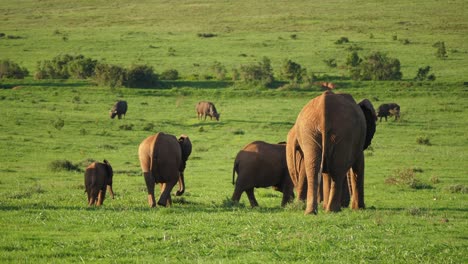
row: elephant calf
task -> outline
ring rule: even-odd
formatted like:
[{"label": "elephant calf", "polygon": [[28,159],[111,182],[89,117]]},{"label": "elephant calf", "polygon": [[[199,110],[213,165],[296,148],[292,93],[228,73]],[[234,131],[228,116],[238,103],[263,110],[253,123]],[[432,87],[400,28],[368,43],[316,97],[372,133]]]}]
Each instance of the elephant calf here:
[{"label": "elephant calf", "polygon": [[382,121],[382,117],[385,117],[385,121],[387,121],[387,116],[395,116],[395,120],[399,119],[400,117],[400,107],[398,104],[394,103],[389,103],[387,104],[383,104],[379,106],[377,116],[380,117],[380,122]]},{"label": "elephant calf", "polygon": [[110,112],[110,116],[113,120],[117,114],[119,120],[123,114],[124,117],[127,111],[127,102],[125,101],[117,101],[112,108]]},{"label": "elephant calf", "polygon": [[[254,193],[254,188],[273,186],[274,189],[283,193],[282,206],[286,206],[286,203],[294,199],[293,184],[290,177],[286,161],[286,144],[271,144],[261,141],[255,141],[244,147],[237,155],[234,163],[233,172],[233,184],[235,184],[235,189],[232,198],[233,201],[238,202],[243,192],[245,191],[252,207],[258,206]],[[237,181],[235,181],[235,175],[236,171],[238,175]]]},{"label": "elephant calf", "polygon": [[217,111],[215,105],[211,102],[204,101],[200,101],[196,106],[197,116],[198,119],[204,118],[206,121],[206,116],[209,116],[211,121],[212,117],[214,117],[218,122],[219,120],[220,115]]},{"label": "elephant calf", "polygon": [[94,162],[87,167],[85,173],[85,178],[84,176],[86,192],[88,196],[88,205],[90,206],[94,205],[101,206],[104,202],[106,191],[106,186],[113,200],[114,196],[112,185],[113,171],[110,163],[106,160],[104,160],[103,163],[99,162]]}]

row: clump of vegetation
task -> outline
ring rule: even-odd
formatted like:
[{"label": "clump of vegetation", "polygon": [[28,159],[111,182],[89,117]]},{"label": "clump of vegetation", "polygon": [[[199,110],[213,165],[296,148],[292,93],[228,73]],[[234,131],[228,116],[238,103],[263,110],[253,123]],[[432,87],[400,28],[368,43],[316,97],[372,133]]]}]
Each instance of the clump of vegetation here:
[{"label": "clump of vegetation", "polygon": [[37,70],[35,74],[35,79],[66,79],[71,78],[84,79],[93,76],[97,63],[97,61],[90,58],[86,58],[82,55],[73,56],[73,55],[66,54],[64,55],[59,55],[50,60],[39,61],[37,64]]},{"label": "clump of vegetation", "polygon": [[336,68],[337,66],[336,60],[334,58],[330,58],[330,59],[323,60],[323,61],[328,67],[332,68]]},{"label": "clump of vegetation", "polygon": [[133,126],[135,125],[132,124],[122,124],[124,125],[120,125],[119,128],[120,130],[124,130],[128,131],[133,130]]},{"label": "clump of vegetation", "polygon": [[451,193],[460,193],[464,194],[468,193],[468,186],[462,185],[463,184],[459,184],[455,185],[452,185],[447,188]]},{"label": "clump of vegetation", "polygon": [[306,75],[307,72],[306,69],[301,67],[301,65],[293,61],[289,60],[284,60],[281,70],[281,76],[286,79],[292,83],[301,83]]},{"label": "clump of vegetation", "polygon": [[8,59],[4,60],[0,60],[0,79],[4,78],[19,79],[24,79],[29,73],[27,69],[18,65],[18,64]]},{"label": "clump of vegetation", "polygon": [[385,183],[390,185],[407,186],[413,189],[431,189],[432,187],[431,185],[423,182],[416,177],[416,173],[415,169],[411,168],[407,168],[407,169],[396,170],[393,176],[388,177],[385,181]]},{"label": "clump of vegetation", "polygon": [[416,140],[417,144],[421,145],[425,145],[429,146],[432,145],[430,141],[430,138],[427,136],[418,136]]},{"label": "clump of vegetation", "polygon": [[226,73],[227,73],[226,69],[224,65],[217,61],[215,61],[211,67],[217,80],[224,80],[226,77]]},{"label": "clump of vegetation", "polygon": [[112,88],[119,87],[123,87],[126,81],[126,70],[120,66],[105,64],[98,64],[95,69],[94,81],[99,85],[104,86],[108,86]]},{"label": "clump of vegetation", "polygon": [[335,40],[335,44],[340,44],[349,43],[349,39],[346,37],[342,37],[336,41]]},{"label": "clump of vegetation", "polygon": [[201,38],[210,38],[217,37],[217,34],[211,33],[197,33],[197,36]]},{"label": "clump of vegetation", "polygon": [[430,81],[434,81],[436,78],[433,73],[429,75],[431,68],[430,66],[425,66],[427,67],[419,68],[416,76],[414,79],[414,80],[419,81],[429,80]]},{"label": "clump of vegetation", "polygon": [[245,134],[244,130],[240,129],[237,129],[232,132],[234,135],[244,135]]},{"label": "clump of vegetation", "polygon": [[445,44],[443,41],[439,41],[435,43],[434,42],[433,47],[437,49],[436,53],[435,54],[437,58],[443,59],[447,58],[447,53],[446,49]]},{"label": "clump of vegetation", "polygon": [[143,128],[144,131],[153,131],[155,127],[156,126],[152,123],[147,123]]},{"label": "clump of vegetation", "polygon": [[61,130],[64,126],[65,125],[65,121],[61,118],[59,117],[53,121],[52,124],[57,130]]},{"label": "clump of vegetation", "polygon": [[75,171],[80,172],[81,170],[79,166],[80,165],[74,164],[68,160],[55,160],[49,163],[49,168],[50,170],[55,172],[64,171]]},{"label": "clump of vegetation", "polygon": [[153,67],[146,65],[135,65],[129,69],[126,75],[127,76],[126,85],[124,86],[131,88],[145,88],[154,87],[158,82],[158,78],[157,74],[154,73]]},{"label": "clump of vegetation", "polygon": [[177,70],[173,69],[169,69],[164,71],[160,74],[160,79],[163,80],[178,80],[179,78],[179,74]]},{"label": "clump of vegetation", "polygon": [[240,67],[239,72],[240,80],[243,82],[256,85],[261,85],[267,87],[271,86],[274,82],[273,70],[272,70],[270,58],[264,57],[261,62],[255,64],[243,65]]},{"label": "clump of vegetation", "polygon": [[401,80],[402,76],[400,69],[400,62],[398,59],[389,57],[385,54],[380,52],[375,52],[366,57],[362,59],[358,56],[357,52],[352,52],[348,57],[346,63],[349,69],[351,78],[355,80],[372,80],[376,81],[385,80]]}]

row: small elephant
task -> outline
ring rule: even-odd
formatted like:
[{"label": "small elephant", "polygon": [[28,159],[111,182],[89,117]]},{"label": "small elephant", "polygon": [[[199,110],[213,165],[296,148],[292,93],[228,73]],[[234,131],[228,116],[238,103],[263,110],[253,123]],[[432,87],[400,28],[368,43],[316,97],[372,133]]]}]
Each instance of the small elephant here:
[{"label": "small elephant", "polygon": [[188,158],[192,150],[192,145],[190,139],[185,135],[181,135],[178,140],[175,136],[160,132],[143,140],[139,146],[139,157],[140,163],[144,176],[148,193],[148,202],[150,207],[156,207],[154,192],[156,182],[161,184],[161,194],[157,204],[161,206],[170,206],[172,202],[170,193],[175,185],[179,182],[179,189],[175,195],[180,196],[185,192],[184,172]]},{"label": "small elephant", "polygon": [[212,102],[205,101],[201,101],[196,105],[197,117],[199,119],[200,119],[204,117],[204,121],[208,115],[210,118],[211,121],[213,116],[217,121],[219,121],[220,113],[218,113],[215,106]]},{"label": "small elephant", "polygon": [[[293,185],[288,170],[286,160],[286,144],[271,144],[261,141],[256,141],[247,145],[237,154],[233,168],[233,184],[235,184],[235,189],[231,199],[238,203],[243,192],[246,192],[250,203],[252,207],[258,206],[254,193],[254,188],[273,186],[274,189],[283,193],[281,206],[285,206],[286,203],[294,199]],[[238,175],[237,181],[235,181],[235,175],[236,171]]]},{"label": "small elephant", "polygon": [[[364,150],[370,145],[375,132],[376,114],[371,102],[365,98],[358,105],[350,94],[335,94],[330,91],[326,91],[305,105],[298,116],[292,131],[288,135],[287,161],[291,176],[297,179],[292,179],[297,189],[301,189],[301,183],[306,181],[301,178],[306,177],[307,190],[305,214],[317,213],[318,196],[320,177],[323,176],[323,192],[324,204],[326,211],[341,211],[343,191],[346,177],[350,180],[348,184],[352,187],[351,196],[351,205],[352,209],[365,208],[364,197]],[[301,149],[304,162],[304,173],[295,173],[300,170],[294,168],[296,164],[296,149]],[[348,176],[351,168],[354,175]]]},{"label": "small elephant", "polygon": [[103,204],[105,198],[106,192],[106,186],[112,199],[114,199],[114,194],[112,186],[113,180],[113,170],[110,164],[107,160],[104,160],[103,163],[99,162],[94,162],[86,168],[84,177],[85,183],[85,191],[88,197],[88,205],[91,206],[93,205],[100,206]]},{"label": "small elephant", "polygon": [[399,119],[400,117],[400,107],[398,104],[394,103],[390,103],[386,104],[383,104],[379,106],[377,116],[380,117],[380,122],[382,121],[382,117],[386,118],[385,119],[386,122],[387,120],[387,116],[395,116],[395,120]]},{"label": "small elephant", "polygon": [[110,111],[110,116],[112,119],[116,117],[114,116],[118,116],[118,119],[121,119],[122,114],[124,117],[127,111],[127,102],[125,101],[117,101],[114,105]]}]

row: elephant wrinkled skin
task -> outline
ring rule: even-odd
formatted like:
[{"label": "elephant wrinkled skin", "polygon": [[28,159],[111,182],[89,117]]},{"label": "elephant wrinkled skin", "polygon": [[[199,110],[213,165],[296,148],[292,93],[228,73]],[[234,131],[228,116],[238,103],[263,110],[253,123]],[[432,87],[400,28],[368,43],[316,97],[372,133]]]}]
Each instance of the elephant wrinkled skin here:
[{"label": "elephant wrinkled skin", "polygon": [[[365,208],[364,197],[364,151],[370,144],[375,132],[375,124],[376,118],[375,111],[370,101],[366,99],[357,104],[350,94],[335,94],[329,90],[313,99],[303,107],[297,118],[296,122],[288,135],[287,160],[291,178],[298,192],[299,199],[304,196],[300,191],[307,191],[306,201],[307,199],[305,214],[317,213],[318,196],[321,176],[323,179],[323,191],[324,207],[326,211],[341,211],[343,190],[348,171],[352,170],[348,178],[351,189],[351,205],[352,209]],[[302,172],[296,166],[298,151],[300,151],[303,158],[304,168]]]},{"label": "elephant wrinkled skin", "polygon": [[174,136],[160,132],[154,135],[147,137],[139,146],[139,157],[140,163],[144,176],[148,193],[148,202],[151,208],[156,206],[154,193],[155,183],[161,183],[161,194],[157,205],[166,206],[170,206],[172,202],[170,193],[174,186],[179,182],[179,189],[176,194],[178,196],[183,194],[185,190],[184,171],[186,166],[186,162],[191,153],[192,146],[188,136],[182,135],[178,139]]}]

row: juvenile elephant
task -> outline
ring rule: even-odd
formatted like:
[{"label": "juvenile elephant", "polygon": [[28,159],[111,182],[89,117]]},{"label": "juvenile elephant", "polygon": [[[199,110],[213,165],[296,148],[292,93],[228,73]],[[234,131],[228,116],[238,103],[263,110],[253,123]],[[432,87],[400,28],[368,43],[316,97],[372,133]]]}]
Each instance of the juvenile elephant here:
[{"label": "juvenile elephant", "polygon": [[148,202],[151,208],[156,206],[154,193],[155,183],[161,183],[161,194],[157,204],[163,206],[170,206],[172,202],[170,193],[175,185],[179,182],[179,189],[175,195],[180,196],[185,192],[184,172],[188,158],[192,150],[192,145],[190,139],[185,135],[181,135],[178,140],[175,136],[160,132],[154,135],[150,136],[143,140],[139,146],[139,157],[140,163],[144,176],[148,193]]},{"label": "juvenile elephant", "polygon": [[[364,156],[363,152],[370,144],[374,134],[376,118],[375,111],[370,101],[366,99],[357,104],[350,94],[335,94],[330,91],[326,91],[306,104],[299,114],[293,129],[288,135],[287,162],[293,182],[297,190],[306,179],[307,199],[305,214],[317,213],[318,194],[320,178],[322,175],[325,186],[331,186],[323,188],[324,208],[328,211],[337,211],[341,209],[343,190],[348,171],[352,168],[352,174],[349,178],[351,189],[351,205],[353,209],[364,208]],[[298,174],[295,168],[296,148],[301,150],[304,161],[304,173]]]},{"label": "juvenile elephant", "polygon": [[113,170],[110,164],[107,160],[104,160],[103,163],[99,162],[94,162],[86,168],[84,177],[85,183],[85,191],[88,197],[88,205],[90,206],[94,205],[101,206],[104,201],[106,193],[106,186],[112,199],[114,199],[114,195],[112,187],[113,180]]},{"label": "juvenile elephant", "polygon": [[218,122],[219,120],[220,115],[217,111],[215,105],[211,102],[203,101],[201,101],[197,103],[196,108],[197,114],[197,118],[200,119],[204,117],[204,120],[206,120],[206,116],[209,116],[211,121],[212,117],[214,117]]},{"label": "juvenile elephant", "polygon": [[400,107],[398,104],[394,103],[389,103],[387,104],[381,104],[378,109],[378,112],[377,116],[380,117],[380,122],[382,121],[382,117],[384,117],[386,122],[388,116],[395,116],[395,120],[399,119],[400,117]]},{"label": "juvenile elephant", "polygon": [[125,116],[128,107],[126,101],[117,101],[114,105],[110,111],[110,116],[113,120],[117,114],[118,118],[120,120],[122,115]]},{"label": "juvenile elephant", "polygon": [[[286,160],[286,144],[271,144],[261,141],[256,141],[247,145],[237,154],[233,168],[233,184],[235,184],[235,189],[231,199],[238,203],[243,192],[246,192],[250,203],[252,207],[258,206],[254,193],[254,188],[273,186],[274,189],[283,193],[281,206],[285,206],[287,202],[294,199],[293,185],[288,170]],[[235,182],[235,175],[236,171],[238,176]]]}]

